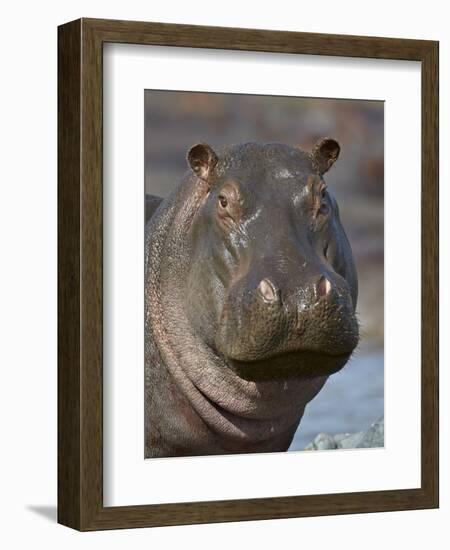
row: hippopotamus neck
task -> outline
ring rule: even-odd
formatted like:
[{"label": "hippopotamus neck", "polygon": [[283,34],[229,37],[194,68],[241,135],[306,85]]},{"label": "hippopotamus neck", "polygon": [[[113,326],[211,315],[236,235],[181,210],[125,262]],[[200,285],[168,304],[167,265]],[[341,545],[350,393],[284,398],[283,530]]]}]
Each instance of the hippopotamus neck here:
[{"label": "hippopotamus neck", "polygon": [[[146,373],[162,369],[165,375],[159,375],[159,391],[168,396],[181,395],[184,405],[173,411],[174,415],[183,414],[192,423],[198,423],[198,430],[193,430],[192,438],[205,433],[204,426],[208,427],[208,455],[215,450],[219,452],[248,449],[262,451],[287,450],[303,413],[305,405],[314,397],[326,381],[326,377],[258,382],[244,379],[236,374],[223,359],[196,334],[188,320],[184,297],[185,289],[180,282],[185,281],[190,268],[191,258],[188,235],[193,218],[207,195],[207,184],[192,177],[185,179],[168,201],[166,208],[162,209],[148,225],[146,239],[146,303],[145,320],[149,343],[154,349],[146,352],[146,362],[150,361],[156,364],[146,365]],[[161,378],[165,382],[166,390],[161,390]],[[174,419],[171,423],[171,430],[179,423]]]}]

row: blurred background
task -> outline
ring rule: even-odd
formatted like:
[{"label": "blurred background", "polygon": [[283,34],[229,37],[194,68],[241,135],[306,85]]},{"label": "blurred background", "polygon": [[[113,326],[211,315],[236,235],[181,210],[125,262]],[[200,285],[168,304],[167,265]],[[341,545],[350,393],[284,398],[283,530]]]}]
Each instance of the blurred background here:
[{"label": "blurred background", "polygon": [[187,168],[186,152],[196,142],[208,142],[214,149],[234,143],[253,141],[277,141],[310,150],[317,140],[327,136],[335,138],[341,145],[340,157],[325,178],[339,203],[341,218],[354,253],[359,279],[358,316],[361,328],[361,342],[354,355],[342,371],[331,376],[320,393],[307,407],[299,428],[289,450],[301,450],[321,432],[331,434],[359,432],[368,428],[370,424],[384,414],[384,357],[383,352],[384,330],[384,180],[384,103],[379,101],[346,100],[161,91],[145,90],[145,193],[166,197],[178,183]]}]

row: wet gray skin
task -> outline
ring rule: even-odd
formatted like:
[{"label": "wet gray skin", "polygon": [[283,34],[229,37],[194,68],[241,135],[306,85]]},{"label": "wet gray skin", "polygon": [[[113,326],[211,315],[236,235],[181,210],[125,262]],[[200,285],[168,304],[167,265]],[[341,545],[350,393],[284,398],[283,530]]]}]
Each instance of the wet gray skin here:
[{"label": "wet gray skin", "polygon": [[358,342],[358,326],[355,314],[357,295],[357,278],[350,246],[340,221],[337,204],[322,177],[339,156],[339,145],[333,139],[323,139],[308,153],[288,145],[250,143],[232,146],[218,154],[207,144],[194,145],[188,153],[189,172],[168,200],[147,199],[145,296],[145,456],[151,457],[281,451],[287,450],[308,402],[320,391],[328,376],[344,366]]}]

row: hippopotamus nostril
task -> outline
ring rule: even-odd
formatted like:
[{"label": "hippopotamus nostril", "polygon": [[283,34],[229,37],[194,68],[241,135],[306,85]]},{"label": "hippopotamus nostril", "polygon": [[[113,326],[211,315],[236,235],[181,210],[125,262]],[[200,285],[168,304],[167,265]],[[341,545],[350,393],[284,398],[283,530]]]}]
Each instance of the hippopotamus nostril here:
[{"label": "hippopotamus nostril", "polygon": [[277,290],[272,282],[269,279],[265,278],[260,281],[257,290],[265,301],[270,303],[275,302],[278,298],[278,294]]},{"label": "hippopotamus nostril", "polygon": [[316,293],[319,300],[324,297],[328,295],[328,294],[331,289],[331,284],[329,280],[325,277],[321,276],[316,286]]}]

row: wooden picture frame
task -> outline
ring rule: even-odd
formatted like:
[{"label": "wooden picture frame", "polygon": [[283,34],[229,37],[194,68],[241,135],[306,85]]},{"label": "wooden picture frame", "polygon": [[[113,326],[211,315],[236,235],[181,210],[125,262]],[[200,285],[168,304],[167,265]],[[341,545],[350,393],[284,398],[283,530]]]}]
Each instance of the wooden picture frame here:
[{"label": "wooden picture frame", "polygon": [[[89,19],[82,19],[60,26],[58,30],[58,321],[58,522],[82,531],[104,529],[157,526],[433,508],[438,507],[438,43],[432,41],[333,35]],[[422,73],[422,253],[421,488],[413,489],[220,501],[109,507],[103,505],[102,304],[102,111],[103,45],[108,42],[367,58],[420,61]]]}]

